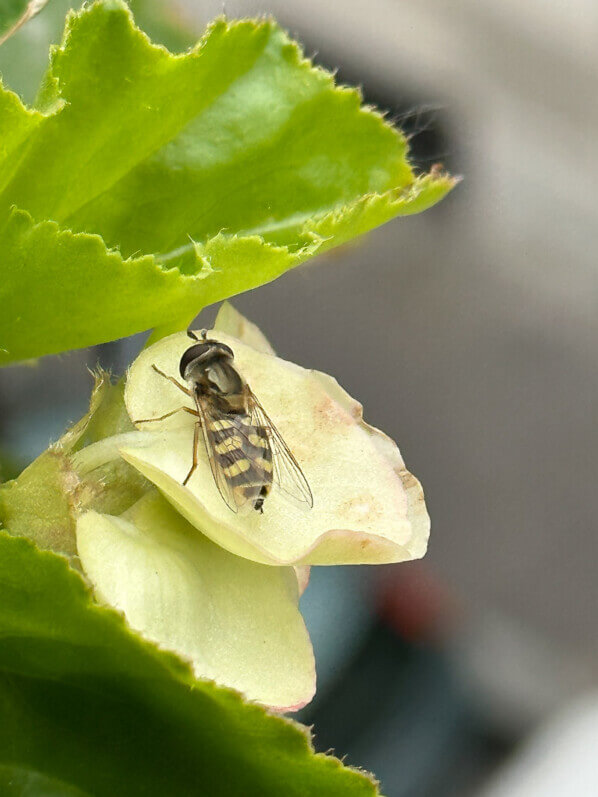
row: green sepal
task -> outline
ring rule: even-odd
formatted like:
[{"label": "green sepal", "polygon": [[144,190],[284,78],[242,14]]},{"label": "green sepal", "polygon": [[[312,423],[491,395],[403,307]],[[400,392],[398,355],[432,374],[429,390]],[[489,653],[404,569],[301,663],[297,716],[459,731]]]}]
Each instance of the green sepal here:
[{"label": "green sepal", "polygon": [[88,412],[59,439],[37,458],[16,478],[0,485],[0,524],[16,535],[28,537],[40,547],[72,557],[76,555],[75,527],[77,516],[88,509],[120,515],[152,487],[137,471],[116,455],[98,459],[92,445],[105,447],[104,438],[121,437],[134,428],[127,414],[123,399],[123,383],[113,384],[109,374],[101,370],[96,373]]}]

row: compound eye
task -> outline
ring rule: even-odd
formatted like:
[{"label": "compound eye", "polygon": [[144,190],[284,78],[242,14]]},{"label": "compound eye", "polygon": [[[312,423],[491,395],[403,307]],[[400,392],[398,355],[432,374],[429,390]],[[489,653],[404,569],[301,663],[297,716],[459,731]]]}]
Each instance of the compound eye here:
[{"label": "compound eye", "polygon": [[179,371],[180,375],[184,380],[185,378],[185,372],[187,364],[188,364],[186,360],[184,354],[180,361],[179,367]]},{"label": "compound eye", "polygon": [[206,354],[211,348],[209,344],[199,343],[186,350],[181,357],[179,369],[181,377],[185,379],[185,371],[190,363]]}]

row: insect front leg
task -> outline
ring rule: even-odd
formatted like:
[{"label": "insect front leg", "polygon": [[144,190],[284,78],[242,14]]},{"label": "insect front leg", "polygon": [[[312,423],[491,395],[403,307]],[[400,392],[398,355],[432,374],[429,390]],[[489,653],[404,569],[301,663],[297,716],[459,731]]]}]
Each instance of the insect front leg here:
[{"label": "insect front leg", "polygon": [[154,364],[152,364],[153,370],[173,384],[188,396],[193,396],[190,390],[173,377],[166,374],[162,371]]}]

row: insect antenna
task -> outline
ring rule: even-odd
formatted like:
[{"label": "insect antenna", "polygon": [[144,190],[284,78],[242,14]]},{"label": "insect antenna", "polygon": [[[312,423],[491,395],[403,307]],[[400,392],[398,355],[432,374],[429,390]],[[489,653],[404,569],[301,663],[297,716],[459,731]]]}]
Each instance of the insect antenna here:
[{"label": "insect antenna", "polygon": [[[189,337],[194,340],[199,342],[200,340],[197,336],[193,330],[189,329],[187,331],[188,338]],[[203,328],[200,332],[201,340],[206,341],[207,337],[207,330]]]}]

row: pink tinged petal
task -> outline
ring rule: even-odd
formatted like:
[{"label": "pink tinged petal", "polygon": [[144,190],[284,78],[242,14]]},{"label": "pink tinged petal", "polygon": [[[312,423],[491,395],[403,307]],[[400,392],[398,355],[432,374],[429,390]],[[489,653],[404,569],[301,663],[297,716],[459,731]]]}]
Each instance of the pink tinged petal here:
[{"label": "pink tinged petal", "polygon": [[[414,545],[414,558],[423,557],[426,551],[430,525],[421,484],[406,468],[398,447],[385,433],[363,422],[363,406],[350,396],[332,376],[321,372],[311,371],[314,378],[319,379],[329,396],[341,405],[362,427],[370,435],[380,451],[387,460],[392,463],[395,472],[401,480],[407,496],[407,507],[408,517],[414,528],[414,540],[419,542],[419,548]],[[214,329],[236,338],[252,348],[275,355],[273,347],[258,327],[237,311],[230,302],[225,301],[221,306],[214,323]],[[295,567],[298,578],[300,594],[306,589],[309,579],[309,567]],[[307,571],[302,575],[301,570]]]}]

